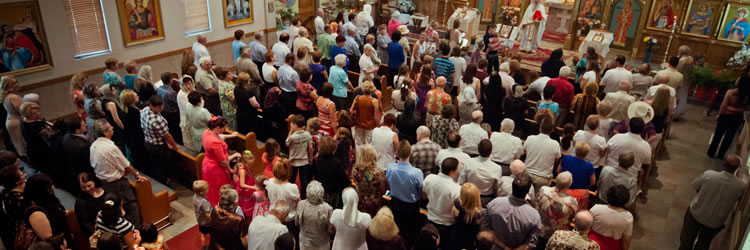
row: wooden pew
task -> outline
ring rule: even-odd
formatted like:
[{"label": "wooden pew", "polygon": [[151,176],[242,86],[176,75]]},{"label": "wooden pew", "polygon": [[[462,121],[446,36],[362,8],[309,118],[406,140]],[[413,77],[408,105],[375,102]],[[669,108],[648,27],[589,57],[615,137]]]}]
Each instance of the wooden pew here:
[{"label": "wooden pew", "polygon": [[[137,183],[130,182],[130,185],[135,189],[135,193],[139,203],[139,208],[143,224],[153,224],[160,230],[172,224],[170,218],[171,212],[170,202],[171,200],[167,190],[163,190],[157,194],[153,194],[151,185],[151,181],[147,179],[146,181]],[[176,198],[175,194],[171,195]]]},{"label": "wooden pew", "polygon": [[176,152],[176,164],[188,178],[192,178],[193,180],[197,180],[202,179],[202,162],[204,155],[203,153],[198,154],[197,156],[193,156],[184,152],[179,150],[175,150]]},{"label": "wooden pew", "polygon": [[68,225],[69,230],[72,236],[73,242],[68,242],[68,246],[73,249],[90,249],[90,245],[88,237],[83,234],[80,224],[74,211],[72,210],[66,210],[65,217],[66,215],[66,221]]}]

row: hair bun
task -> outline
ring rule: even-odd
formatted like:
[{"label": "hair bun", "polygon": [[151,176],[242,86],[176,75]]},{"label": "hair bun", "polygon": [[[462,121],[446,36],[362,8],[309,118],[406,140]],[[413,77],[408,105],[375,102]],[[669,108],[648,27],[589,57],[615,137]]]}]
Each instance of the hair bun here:
[{"label": "hair bun", "polygon": [[108,200],[104,202],[105,205],[110,206],[114,206],[115,202],[112,200]]}]

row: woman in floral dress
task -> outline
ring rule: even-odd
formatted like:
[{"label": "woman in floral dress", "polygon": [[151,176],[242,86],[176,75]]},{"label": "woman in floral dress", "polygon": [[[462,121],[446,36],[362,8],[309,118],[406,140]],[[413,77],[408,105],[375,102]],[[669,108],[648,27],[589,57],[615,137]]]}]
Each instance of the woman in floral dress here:
[{"label": "woman in floral dress", "polygon": [[88,78],[86,74],[82,72],[80,72],[73,75],[71,79],[71,93],[73,102],[76,106],[78,115],[84,120],[86,119],[86,113],[84,109],[85,101],[85,96],[83,93],[83,88],[86,83]]},{"label": "woman in floral dress", "polygon": [[231,81],[234,79],[234,75],[226,68],[220,68],[216,70],[216,74],[219,79],[219,91],[221,106],[223,117],[227,122],[228,126],[231,131],[236,131],[236,104],[234,94],[234,90],[235,84]]},{"label": "woman in floral dress", "polygon": [[385,193],[387,188],[384,171],[378,168],[376,164],[377,158],[375,149],[370,145],[360,146],[357,155],[357,159],[352,171],[352,177],[356,186],[356,190],[359,195],[359,202],[358,209],[373,216],[375,215],[382,204],[382,197]]}]

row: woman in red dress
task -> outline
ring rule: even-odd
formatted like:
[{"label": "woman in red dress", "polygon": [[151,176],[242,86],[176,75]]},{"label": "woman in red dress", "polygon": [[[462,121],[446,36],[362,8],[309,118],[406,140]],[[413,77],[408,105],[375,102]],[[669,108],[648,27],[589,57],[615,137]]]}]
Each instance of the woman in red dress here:
[{"label": "woman in red dress", "polygon": [[[228,154],[228,146],[220,136],[225,129],[227,123],[223,118],[215,117],[208,122],[208,129],[202,134],[202,144],[205,150],[205,155],[202,164],[202,177],[209,185],[209,189],[206,197],[212,206],[216,206],[220,199],[219,191],[221,186],[232,183],[232,178],[231,176],[235,174],[234,170],[230,168],[229,164],[230,160]],[[239,157],[239,154],[233,154],[231,158]]]}]

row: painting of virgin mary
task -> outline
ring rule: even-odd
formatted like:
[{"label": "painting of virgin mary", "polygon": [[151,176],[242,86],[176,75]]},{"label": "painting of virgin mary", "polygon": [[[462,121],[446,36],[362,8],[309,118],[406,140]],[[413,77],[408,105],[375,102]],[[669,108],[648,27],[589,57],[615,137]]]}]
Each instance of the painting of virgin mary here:
[{"label": "painting of virgin mary", "polygon": [[123,36],[126,46],[138,44],[150,41],[164,39],[164,36],[161,15],[159,7],[159,0],[119,0],[118,3],[120,17],[123,30]]},{"label": "painting of virgin mary", "polygon": [[746,40],[750,31],[750,24],[747,18],[750,13],[750,5],[728,3],[720,27],[718,39],[721,40],[744,43]]}]

